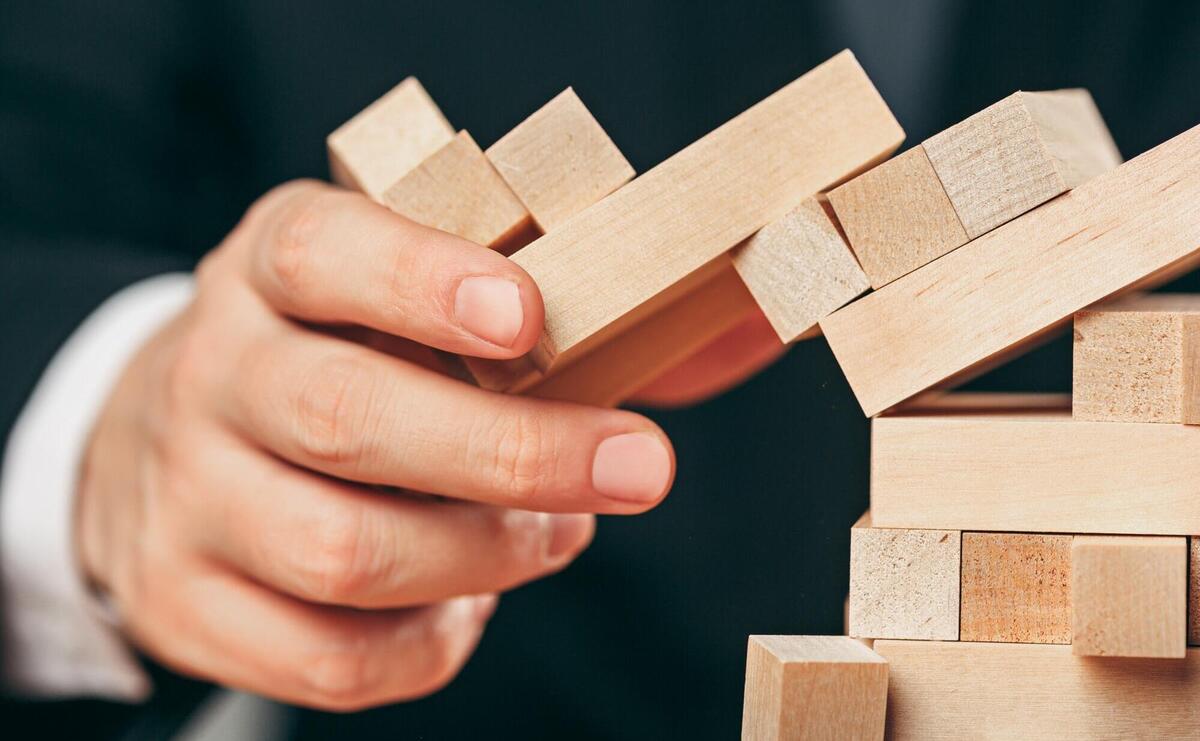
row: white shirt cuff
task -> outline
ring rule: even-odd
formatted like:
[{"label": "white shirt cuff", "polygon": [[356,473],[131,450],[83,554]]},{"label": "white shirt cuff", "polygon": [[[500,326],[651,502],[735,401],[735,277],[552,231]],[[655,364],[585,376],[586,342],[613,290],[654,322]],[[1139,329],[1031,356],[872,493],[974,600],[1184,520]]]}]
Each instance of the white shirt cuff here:
[{"label": "white shirt cuff", "polygon": [[80,466],[91,430],[114,385],[133,355],[158,329],[187,305],[194,289],[190,274],[168,274],[141,281],[114,295],[91,314],[60,349],[38,383],[11,432],[0,465],[0,618],[5,642],[2,667],[5,689],[11,693],[43,697],[89,696],[132,701],[144,699],[151,691],[150,681],[118,631],[113,618],[85,583],[78,566],[73,535],[74,504]]}]

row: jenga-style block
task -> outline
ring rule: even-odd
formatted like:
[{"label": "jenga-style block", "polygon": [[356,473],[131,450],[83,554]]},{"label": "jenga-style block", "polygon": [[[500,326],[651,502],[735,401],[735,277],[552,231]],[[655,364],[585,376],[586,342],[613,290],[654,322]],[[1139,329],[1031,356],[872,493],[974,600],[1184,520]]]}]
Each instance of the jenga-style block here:
[{"label": "jenga-style block", "polygon": [[1073,651],[1076,655],[1157,658],[1183,658],[1186,652],[1187,626],[1187,570],[1189,557],[1186,537],[1141,537],[1098,535],[1078,535],[1072,542],[1072,571]]},{"label": "jenga-style block", "polygon": [[453,140],[455,131],[415,77],[409,77],[326,137],[332,180],[349,188],[361,191],[376,201],[381,201],[385,190],[435,152]]},{"label": "jenga-style block", "polygon": [[1088,91],[1079,89],[1044,92],[1017,92],[923,142],[924,149],[968,237],[973,239],[1047,201],[1120,164],[1121,157]]},{"label": "jenga-style block", "polygon": [[1200,645],[1200,538],[1189,538],[1189,566],[1188,570],[1189,578],[1188,601],[1188,645]]},{"label": "jenga-style block", "polygon": [[941,640],[957,640],[959,636],[961,533],[955,530],[908,530],[871,527],[868,513],[851,530],[850,617],[850,635],[854,637]]},{"label": "jenga-style block", "polygon": [[962,538],[960,641],[1071,644],[1071,535],[964,532]]},{"label": "jenga-style block", "polygon": [[870,280],[871,287],[878,288],[967,243],[969,239],[923,147],[919,145],[871,169],[830,192],[829,199],[853,250]]},{"label": "jenga-style block", "polygon": [[783,343],[793,342],[813,329],[819,320],[867,290],[868,280],[818,197],[810,197],[781,218],[765,226],[732,252],[735,267]]},{"label": "jenga-style block", "polygon": [[1142,294],[1093,307],[1077,313],[1074,320],[1073,414],[1076,419],[1127,422],[1200,423],[1200,294]]},{"label": "jenga-style block", "polygon": [[1200,262],[1200,129],[1194,128],[1110,171],[1102,174],[822,319],[821,328],[865,413],[870,417],[928,388],[961,381],[1002,361],[1008,354],[1048,337],[1077,311],[1123,290],[1145,288],[1184,273]]},{"label": "jenga-style block", "polygon": [[822,741],[836,739],[840,741],[879,741],[883,738],[888,679],[888,664],[866,646],[850,638],[838,636],[762,636],[750,636],[748,644],[742,735],[743,741]]},{"label": "jenga-style block", "polygon": [[635,171],[571,88],[567,88],[486,150],[486,154],[500,174],[529,211],[543,233],[553,230],[576,213],[598,201],[633,178]]}]

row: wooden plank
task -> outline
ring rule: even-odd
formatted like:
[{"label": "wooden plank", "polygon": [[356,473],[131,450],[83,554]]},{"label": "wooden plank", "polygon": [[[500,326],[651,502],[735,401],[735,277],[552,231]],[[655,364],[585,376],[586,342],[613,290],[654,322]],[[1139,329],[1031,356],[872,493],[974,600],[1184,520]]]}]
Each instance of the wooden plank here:
[{"label": "wooden plank", "polygon": [[1182,537],[1143,537],[1096,535],[1081,535],[1073,538],[1071,583],[1073,620],[1073,653],[1082,656],[1110,656],[1156,658],[1184,658],[1187,640],[1187,582],[1188,554],[1187,539]]},{"label": "wooden plank", "polygon": [[1121,157],[1088,91],[1079,89],[1045,92],[1017,92],[925,141],[923,147],[969,239],[975,238],[1121,163]]},{"label": "wooden plank", "polygon": [[875,167],[830,192],[829,199],[854,251],[874,288],[878,288],[967,243],[969,239],[923,147],[919,145]]},{"label": "wooden plank", "polygon": [[486,154],[497,170],[529,211],[543,234],[555,229],[572,216],[620,187],[633,178],[635,171],[572,89],[567,88],[486,150]]},{"label": "wooden plank", "polygon": [[928,741],[972,739],[1022,739],[1028,741],[1158,739],[1195,738],[1200,724],[1200,651],[1188,651],[1185,660],[1107,659],[1073,656],[1069,646],[954,642],[890,641],[877,641],[873,649],[889,662],[889,688],[887,706],[887,736],[894,741]]},{"label": "wooden plank", "polygon": [[960,641],[1067,644],[1071,643],[1071,535],[963,532],[962,547]]},{"label": "wooden plank", "polygon": [[903,138],[903,132],[852,54],[846,51],[830,59],[512,256],[538,282],[546,308],[546,332],[531,357],[544,370],[631,324],[635,309],[785,213],[806,197],[845,179],[889,154]]},{"label": "wooden plank", "polygon": [[1192,537],[1189,541],[1189,562],[1188,617],[1188,645],[1200,645],[1200,538]]},{"label": "wooden plank", "polygon": [[937,640],[957,640],[959,636],[961,533],[956,530],[885,529],[871,526],[871,515],[867,514],[853,527],[851,532],[849,630],[851,636],[866,638],[895,638]]},{"label": "wooden plank", "polygon": [[1168,280],[1200,263],[1200,128],[1194,128],[1014,220],[826,317],[820,325],[866,414],[874,415],[927,388],[964,379],[998,357],[1061,326],[1078,310],[1129,287]]},{"label": "wooden plank", "polygon": [[742,734],[743,741],[764,741],[844,739],[848,741],[877,741],[883,738],[888,678],[888,664],[867,647],[850,638],[838,636],[762,636],[750,636],[748,643]]},{"label": "wooden plank", "polygon": [[429,156],[453,140],[455,131],[415,77],[409,77],[326,137],[332,179],[343,186],[363,192],[376,201],[381,201],[385,190]]},{"label": "wooden plank", "polygon": [[1143,294],[1096,306],[1075,314],[1073,356],[1073,415],[1078,419],[1090,420],[1195,424],[1200,422],[1200,294]]},{"label": "wooden plank", "polygon": [[1141,423],[1116,423],[1073,420],[1066,396],[1058,410],[1028,406],[1029,395],[1019,395],[1020,407],[1007,408],[999,401],[951,412],[913,410],[877,417],[872,424],[871,467],[871,512],[876,527],[936,528],[1013,532],[1185,535],[1200,532],[1200,428],[1194,426]]},{"label": "wooden plank", "polygon": [[786,215],[762,228],[732,252],[734,266],[783,343],[793,342],[813,329],[819,320],[864,292],[869,286],[868,279],[851,252],[823,203],[816,197],[810,197]]}]

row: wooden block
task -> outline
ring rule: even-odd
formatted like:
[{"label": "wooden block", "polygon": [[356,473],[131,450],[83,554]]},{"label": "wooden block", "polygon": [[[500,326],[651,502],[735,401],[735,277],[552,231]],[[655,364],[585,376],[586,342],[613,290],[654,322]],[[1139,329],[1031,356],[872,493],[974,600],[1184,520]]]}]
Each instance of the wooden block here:
[{"label": "wooden block", "polygon": [[838,636],[762,636],[749,636],[742,733],[743,741],[823,740],[877,741],[883,738],[888,679],[888,664],[870,649],[850,638]]},{"label": "wooden block", "polygon": [[1189,539],[1189,551],[1188,630],[1188,645],[1200,645],[1200,539],[1193,537]]},{"label": "wooden block", "polygon": [[633,178],[635,171],[571,88],[568,88],[487,149],[486,154],[501,175],[528,210],[543,233],[556,228],[576,213],[598,201]]},{"label": "wooden block", "polygon": [[733,251],[733,264],[783,343],[791,343],[814,328],[819,320],[867,290],[868,280],[821,202],[812,196],[784,216],[762,228]]},{"label": "wooden block", "polygon": [[962,549],[960,641],[1071,644],[1071,535],[963,532]]},{"label": "wooden block", "polygon": [[829,199],[854,251],[874,288],[878,288],[967,243],[969,239],[922,145],[917,145],[906,152],[868,171],[830,192]]},{"label": "wooden block", "polygon": [[1182,537],[1142,537],[1095,535],[1079,535],[1073,539],[1072,556],[1073,653],[1082,656],[1110,656],[1156,658],[1181,658],[1185,657],[1187,638],[1187,581],[1188,557],[1187,539]]},{"label": "wooden block", "polygon": [[960,380],[987,368],[1008,352],[1043,338],[1062,325],[1077,311],[1122,290],[1166,281],[1200,263],[1200,128],[1195,128],[1015,219],[824,318],[820,325],[866,414],[874,415],[927,388]]},{"label": "wooden block", "polygon": [[513,255],[538,283],[546,308],[546,332],[531,356],[542,370],[599,342],[640,318],[634,310],[793,208],[798,202],[874,163],[897,147],[904,133],[851,53],[847,51],[832,58]]},{"label": "wooden block", "polygon": [[1079,89],[1045,92],[1017,92],[927,140],[923,146],[969,239],[975,238],[1121,163],[1121,157],[1088,91]]},{"label": "wooden block", "polygon": [[509,188],[468,133],[463,130],[448,143],[390,186],[383,194],[383,203],[389,208],[419,223],[446,231],[485,246],[493,246],[503,242],[527,227],[530,221],[529,213]]},{"label": "wooden block", "polygon": [[[912,409],[876,418],[872,423],[871,464],[871,514],[876,527],[935,528],[1013,532],[1185,535],[1200,531],[1200,427],[1179,425],[1093,422],[1072,419],[1067,396],[1061,396],[1058,410],[1026,406],[1007,408],[999,401],[967,408],[959,394],[961,410],[943,413],[933,409]],[[1018,401],[1024,405],[1029,395],[1019,395]]]},{"label": "wooden block", "polygon": [[889,662],[889,688],[887,706],[887,735],[893,741],[959,741],[963,739],[1022,739],[1027,741],[1159,739],[1196,738],[1200,723],[1200,651],[1188,651],[1185,660],[1107,659],[1073,656],[1069,646],[952,642],[892,641],[876,641],[874,650]]},{"label": "wooden block", "polygon": [[409,77],[326,137],[332,180],[346,187],[364,192],[374,200],[381,201],[385,190],[429,156],[453,140],[455,131],[415,77]]},{"label": "wooden block", "polygon": [[957,640],[959,636],[961,533],[956,530],[885,529],[871,526],[869,514],[851,529],[850,635],[854,637],[941,640]]},{"label": "wooden block", "polygon": [[1200,294],[1142,294],[1077,312],[1074,319],[1073,414],[1077,419],[1115,421],[1200,424]]}]

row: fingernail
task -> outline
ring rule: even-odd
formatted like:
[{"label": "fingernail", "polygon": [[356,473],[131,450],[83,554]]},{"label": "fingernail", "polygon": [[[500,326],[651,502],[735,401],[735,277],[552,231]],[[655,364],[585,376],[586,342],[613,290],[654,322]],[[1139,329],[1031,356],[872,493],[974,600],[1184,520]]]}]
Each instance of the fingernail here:
[{"label": "fingernail", "polygon": [[461,280],[455,295],[454,310],[458,322],[470,333],[490,343],[504,347],[511,346],[524,325],[524,314],[518,286],[509,280],[490,276],[473,276]]},{"label": "fingernail", "polygon": [[593,527],[593,516],[588,514],[559,514],[551,516],[551,522],[549,542],[547,548],[547,558],[551,561],[556,561],[573,552],[589,537]]},{"label": "fingernail", "polygon": [[632,502],[645,503],[656,501],[664,494],[671,475],[671,460],[667,449],[657,437],[646,433],[629,433],[608,438],[600,443],[595,454],[592,473],[593,485],[597,491],[610,498]]}]

